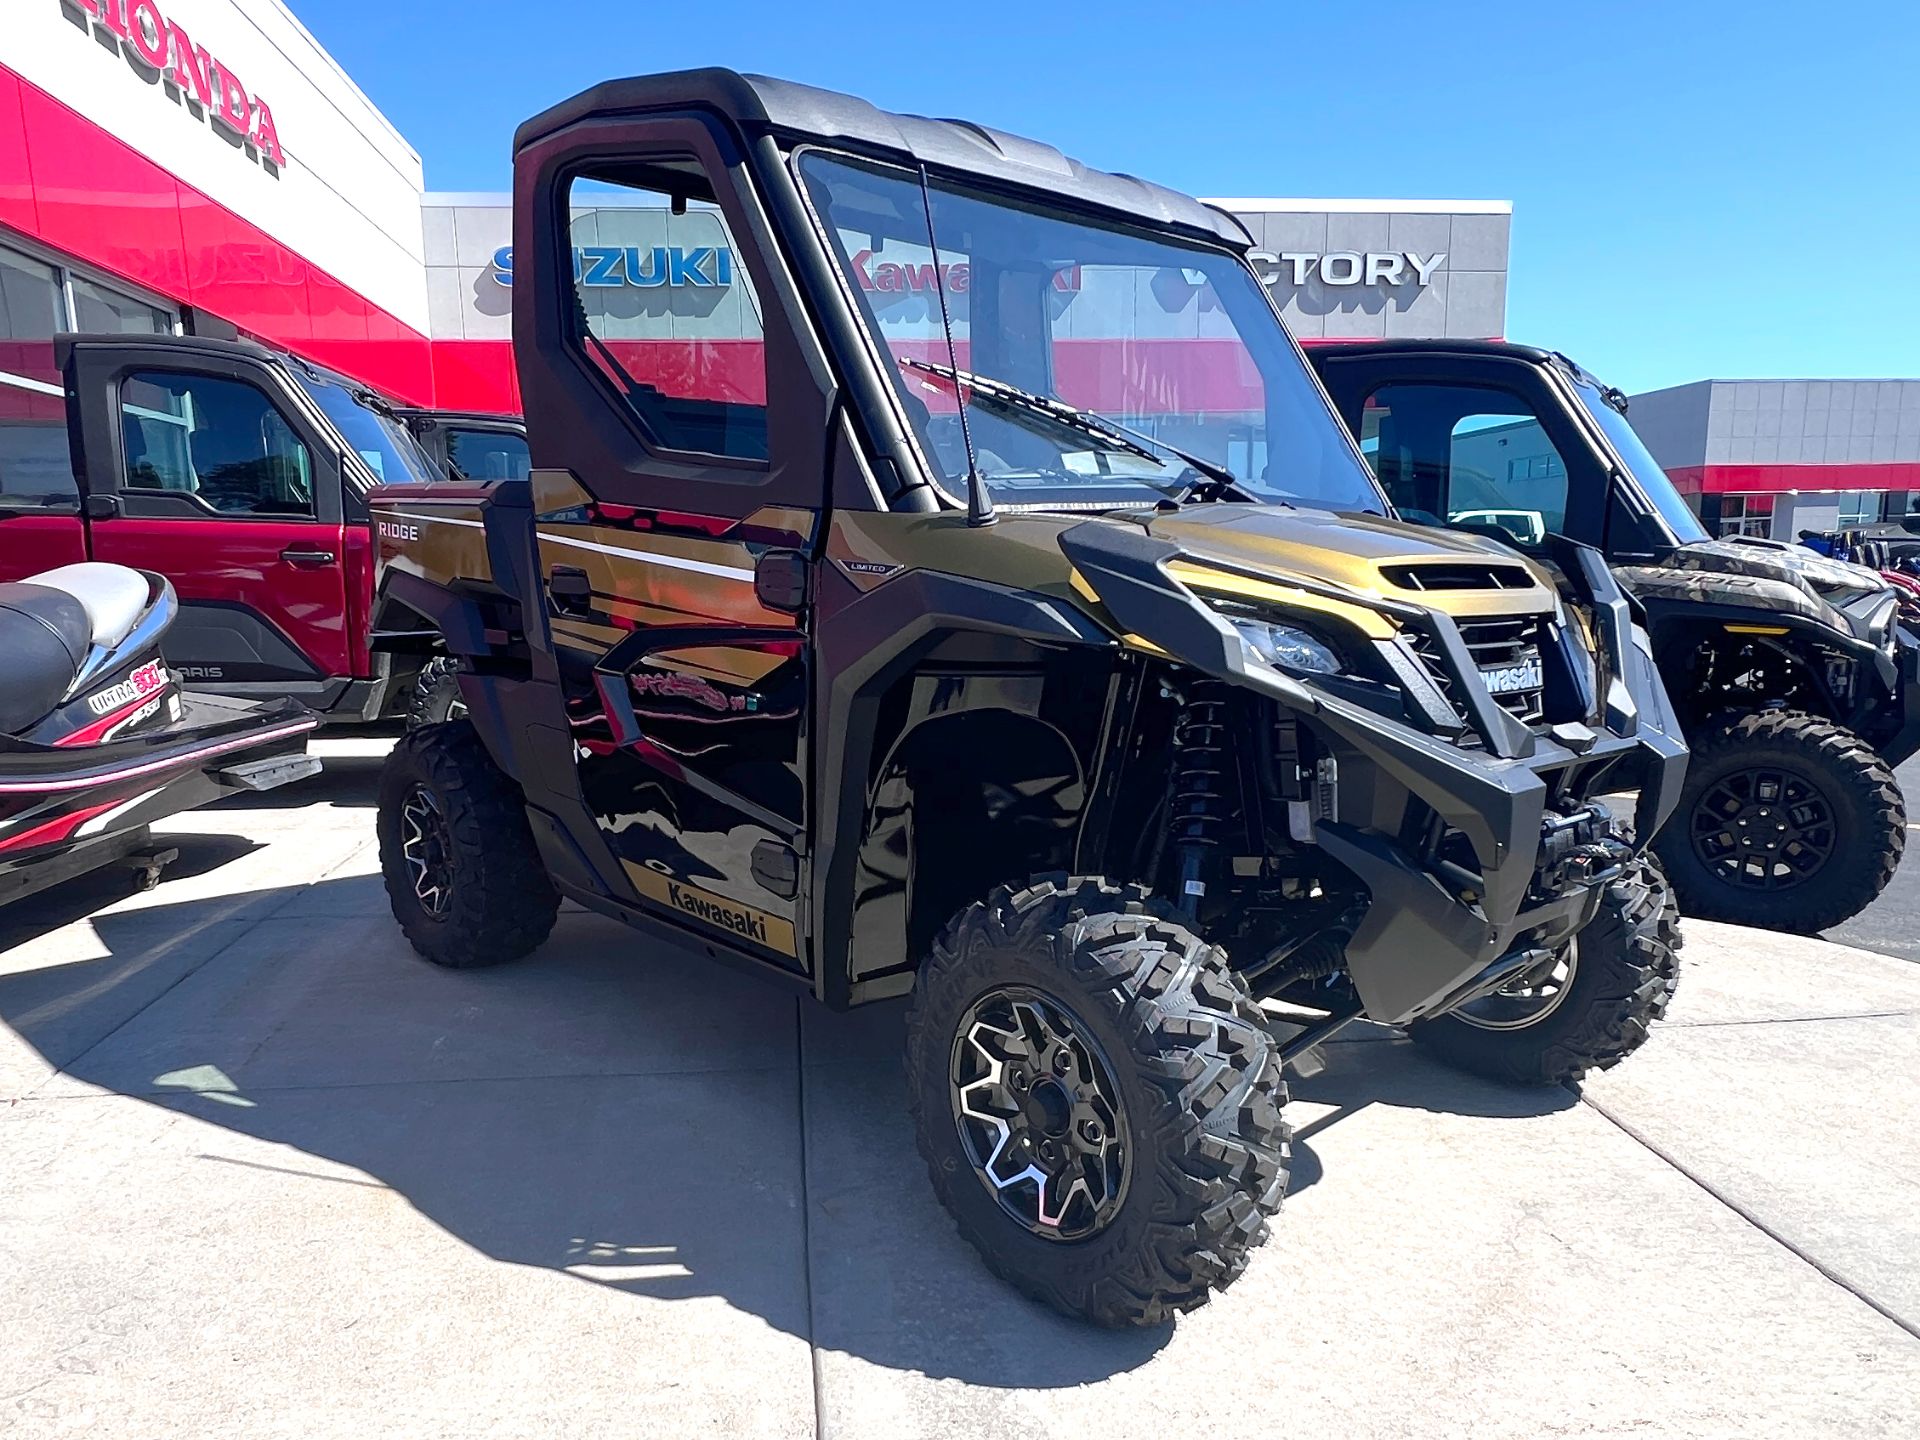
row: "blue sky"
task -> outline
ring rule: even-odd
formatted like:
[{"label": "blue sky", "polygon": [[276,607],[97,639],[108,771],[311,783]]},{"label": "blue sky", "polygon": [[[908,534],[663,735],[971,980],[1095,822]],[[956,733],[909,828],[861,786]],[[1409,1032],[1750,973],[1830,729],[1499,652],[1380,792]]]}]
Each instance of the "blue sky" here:
[{"label": "blue sky", "polygon": [[434,190],[506,190],[513,125],[555,100],[609,76],[717,63],[850,91],[888,108],[960,116],[1045,140],[1085,161],[1202,194],[1512,199],[1515,209],[1508,334],[1564,350],[1612,382],[1634,391],[1710,376],[1920,376],[1920,5],[1888,3],[1544,3],[1190,4],[841,4],[802,0],[708,0],[626,7],[485,0],[436,7],[382,0],[290,0],[296,12],[421,152]]}]

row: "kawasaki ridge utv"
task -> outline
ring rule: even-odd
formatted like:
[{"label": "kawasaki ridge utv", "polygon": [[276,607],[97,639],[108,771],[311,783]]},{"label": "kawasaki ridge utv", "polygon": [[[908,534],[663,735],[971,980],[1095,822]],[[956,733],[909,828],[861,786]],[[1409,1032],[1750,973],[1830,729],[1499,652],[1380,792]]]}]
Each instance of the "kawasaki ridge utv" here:
[{"label": "kawasaki ridge utv", "polygon": [[[886,114],[848,96],[707,70],[607,83],[525,124],[516,139],[514,335],[533,469],[527,481],[394,487],[375,496],[382,643],[454,656],[467,718],[410,731],[383,773],[378,824],[392,908],[417,950],[449,967],[512,961],[546,938],[563,895],[663,938],[784,978],[836,1008],[906,994],[908,1099],[935,1190],[992,1269],[1037,1298],[1104,1324],[1155,1323],[1239,1275],[1286,1185],[1283,1065],[1357,1016],[1402,1026],[1444,1060],[1513,1081],[1561,1082],[1633,1051],[1675,986],[1674,925],[1658,871],[1612,827],[1599,795],[1637,790],[1642,834],[1658,829],[1683,782],[1684,750],[1641,630],[1597,555],[1563,543],[1540,565],[1491,542],[1397,522],[1243,257],[1250,237],[1211,207],[977,125]],[[1277,1039],[1256,999],[1290,1002],[1300,1034]]]},{"label": "kawasaki ridge utv", "polygon": [[1496,341],[1390,341],[1314,347],[1311,360],[1402,516],[1488,533],[1537,552],[1553,532],[1597,548],[1643,607],[1655,654],[1693,753],[1676,817],[1653,842],[1687,915],[1810,933],[1841,924],[1871,903],[1888,883],[1905,849],[1907,813],[1891,769],[1920,748],[1920,644],[1897,623],[1899,593],[1875,571],[1823,557],[1804,547],[1745,537],[1711,540],[1627,421],[1625,398],[1558,354]]}]

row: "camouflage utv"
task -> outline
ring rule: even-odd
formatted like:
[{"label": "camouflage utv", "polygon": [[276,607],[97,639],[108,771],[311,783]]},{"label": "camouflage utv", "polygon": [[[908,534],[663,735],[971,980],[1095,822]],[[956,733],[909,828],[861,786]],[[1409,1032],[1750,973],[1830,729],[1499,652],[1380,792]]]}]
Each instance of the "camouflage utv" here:
[{"label": "camouflage utv", "polygon": [[1905,849],[1905,808],[1891,769],[1920,749],[1920,644],[1898,624],[1899,592],[1876,572],[1779,542],[1741,537],[1712,540],[1627,422],[1625,397],[1558,354],[1497,341],[1384,341],[1314,347],[1312,361],[1402,515],[1490,534],[1536,553],[1549,533],[1569,536],[1604,553],[1621,583],[1644,609],[1656,656],[1693,752],[1677,815],[1654,842],[1687,915],[1810,933],[1839,925],[1869,905],[1887,885]]},{"label": "camouflage utv", "polygon": [[377,497],[382,643],[452,657],[466,717],[410,731],[383,773],[378,828],[393,911],[418,951],[449,967],[515,960],[547,936],[562,897],[842,1007],[906,996],[907,1097],[935,1190],[997,1272],[1047,1303],[1108,1325],[1159,1322],[1239,1276],[1286,1187],[1283,1067],[1357,1016],[1401,1026],[1447,1061],[1511,1080],[1562,1082],[1634,1050],[1676,983],[1673,922],[1657,867],[1617,833],[1599,795],[1631,791],[1650,834],[1678,795],[1685,753],[1643,635],[1598,556],[1564,543],[1541,565],[1488,541],[1398,523],[1243,257],[1250,239],[1230,216],[979,125],[886,114],[848,96],[707,70],[604,84],[522,126],[516,144],[514,334],[533,469],[528,480],[396,488]]}]

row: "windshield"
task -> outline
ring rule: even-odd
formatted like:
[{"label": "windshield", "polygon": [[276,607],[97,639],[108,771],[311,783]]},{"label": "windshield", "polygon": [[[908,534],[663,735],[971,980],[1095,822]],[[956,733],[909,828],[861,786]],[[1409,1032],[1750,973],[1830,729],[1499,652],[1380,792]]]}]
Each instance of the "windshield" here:
[{"label": "windshield", "polygon": [[1627,416],[1613,406],[1588,377],[1575,377],[1573,387],[1585,409],[1602,429],[1615,453],[1638,483],[1680,543],[1690,543],[1709,539],[1706,531],[1664,471],[1637,435]]},{"label": "windshield", "polygon": [[800,173],[880,352],[892,360],[890,377],[925,454],[950,498],[966,495],[969,442],[996,505],[1047,508],[1137,505],[1202,487],[1317,508],[1385,513],[1386,505],[1252,274],[1231,253],[1103,225],[937,182],[924,193],[914,173],[813,152],[801,157]]},{"label": "windshield", "polygon": [[296,379],[337,428],[346,441],[382,483],[422,483],[438,478],[435,468],[400,421],[356,397],[362,393],[340,378],[298,365],[291,367]]}]

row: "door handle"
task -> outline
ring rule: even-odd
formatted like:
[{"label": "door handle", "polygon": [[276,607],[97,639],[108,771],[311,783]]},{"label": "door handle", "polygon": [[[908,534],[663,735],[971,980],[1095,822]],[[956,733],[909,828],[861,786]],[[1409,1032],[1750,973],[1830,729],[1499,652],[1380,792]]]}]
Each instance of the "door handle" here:
[{"label": "door handle", "polygon": [[297,547],[290,547],[280,552],[280,559],[296,565],[324,565],[333,563],[336,558],[335,551],[316,549],[305,549]]},{"label": "door handle", "polygon": [[120,512],[120,504],[117,496],[106,494],[89,494],[84,498],[83,513],[87,519],[104,519],[116,517]]},{"label": "door handle", "polygon": [[554,609],[562,614],[589,615],[592,609],[592,592],[590,579],[582,568],[566,565],[555,565],[549,573],[549,593]]}]

